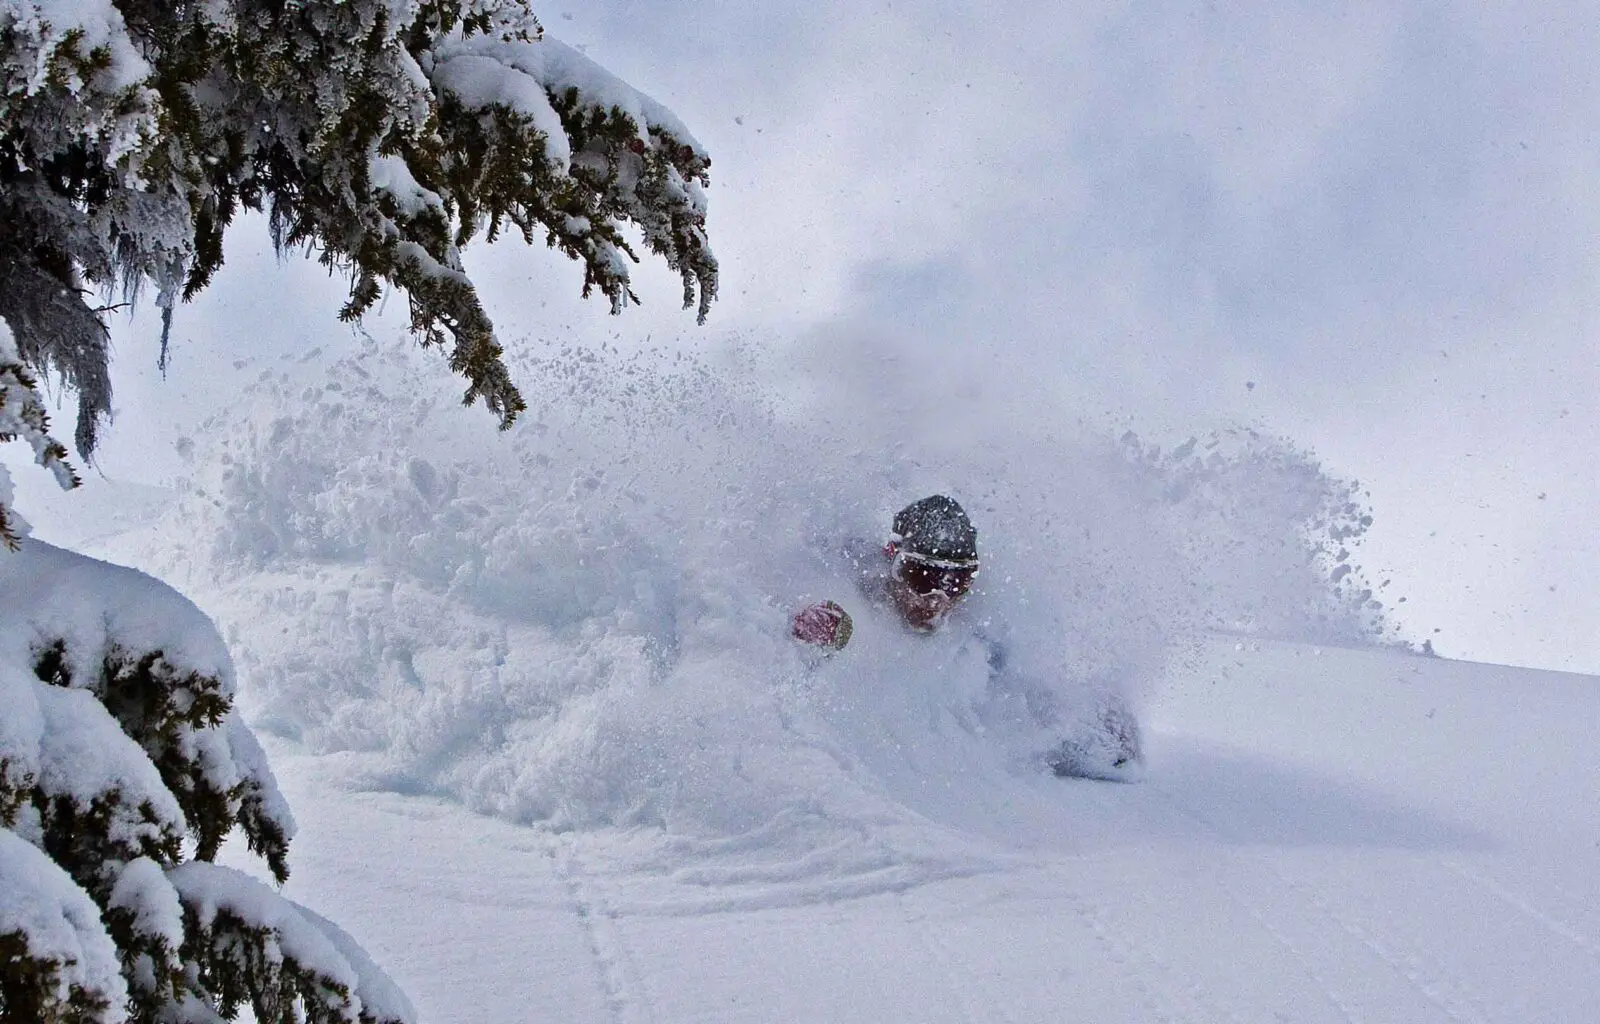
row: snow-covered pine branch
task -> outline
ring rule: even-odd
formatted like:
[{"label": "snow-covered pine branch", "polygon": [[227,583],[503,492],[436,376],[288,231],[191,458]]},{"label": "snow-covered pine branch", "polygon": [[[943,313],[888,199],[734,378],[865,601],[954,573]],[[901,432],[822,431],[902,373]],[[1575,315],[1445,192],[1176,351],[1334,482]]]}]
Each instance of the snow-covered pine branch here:
[{"label": "snow-covered pine branch", "polygon": [[297,1005],[307,1021],[358,1024],[402,1024],[415,1018],[415,1011],[393,983],[342,930],[241,872],[204,862],[191,862],[169,870],[166,877],[176,890],[184,908],[184,960],[198,968],[225,1018],[242,1005],[251,1005],[261,1024],[298,1024]]},{"label": "snow-covered pine branch", "polygon": [[416,1017],[402,994],[340,929],[244,875],[209,864],[225,838],[237,828],[280,883],[288,877],[287,850],[295,825],[256,739],[234,711],[233,663],[211,621],[184,597],[144,574],[25,539],[0,561],[0,1020],[107,1021],[227,1020],[247,1006],[262,1024],[297,1024],[301,1021],[408,1022]]},{"label": "snow-covered pine branch", "polygon": [[48,0],[0,0],[0,223],[0,317],[9,323],[24,362],[38,371],[55,373],[79,395],[78,449],[92,451],[98,425],[109,414],[110,400],[106,330],[83,288],[85,281],[106,285],[170,273],[181,264],[186,243],[184,198],[171,187],[144,188],[138,180],[145,152],[157,136],[161,101],[148,82],[153,68],[140,55],[119,11],[104,0],[53,3]]},{"label": "snow-covered pine branch", "polygon": [[4,828],[0,828],[0,1016],[7,1020],[105,1022],[123,1021],[127,990],[121,973],[116,948],[101,924],[99,910],[74,880],[44,853]]},{"label": "snow-covered pine branch", "polygon": [[525,405],[505,368],[492,323],[461,263],[459,248],[481,231],[492,237],[508,224],[583,263],[585,295],[598,288],[618,311],[632,300],[625,224],[635,225],[649,249],[682,275],[685,301],[703,319],[716,290],[717,266],[705,235],[707,154],[670,112],[568,47],[546,37],[523,0],[299,0],[293,4],[240,0],[176,4],[160,0],[0,0],[0,216],[9,228],[0,242],[0,318],[11,324],[25,366],[58,374],[80,396],[77,447],[87,456],[111,404],[106,335],[92,292],[153,282],[163,309],[205,287],[223,261],[223,236],[241,208],[267,210],[279,247],[307,246],[352,280],[345,318],[360,317],[389,283],[408,293],[414,328],[425,343],[450,343],[450,366],[468,379],[467,402],[481,400],[507,425]]},{"label": "snow-covered pine branch", "polygon": [[[79,482],[66,460],[66,451],[49,433],[49,420],[33,378],[23,366],[11,333],[4,322],[0,320],[0,442],[20,440],[32,447],[37,462],[51,471],[64,489],[76,487]],[[10,477],[4,466],[0,464],[0,551],[16,549],[20,537],[27,532],[26,524],[11,510],[12,496]]]}]

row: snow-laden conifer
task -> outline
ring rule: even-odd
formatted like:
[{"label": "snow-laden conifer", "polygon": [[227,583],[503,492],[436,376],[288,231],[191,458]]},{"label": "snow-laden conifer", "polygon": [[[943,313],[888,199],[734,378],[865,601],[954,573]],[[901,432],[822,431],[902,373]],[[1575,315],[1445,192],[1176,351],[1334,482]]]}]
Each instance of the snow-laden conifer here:
[{"label": "snow-laden conifer", "polygon": [[37,848],[5,829],[0,829],[0,1016],[7,1020],[98,1022],[123,1020],[127,989],[120,971],[116,948],[101,923],[98,908],[68,874]]},{"label": "snow-laden conifer", "polygon": [[88,455],[111,405],[102,305],[111,288],[153,284],[162,309],[204,288],[223,261],[223,235],[241,209],[266,210],[279,248],[305,248],[351,280],[345,318],[359,317],[389,284],[406,292],[414,328],[424,343],[448,345],[450,366],[467,379],[466,401],[481,400],[507,424],[524,405],[505,368],[492,324],[462,266],[460,248],[477,234],[514,229],[530,242],[541,239],[584,265],[584,294],[598,288],[617,311],[633,300],[628,265],[637,259],[623,226],[633,224],[646,247],[682,275],[685,301],[703,318],[716,291],[717,267],[704,233],[707,154],[672,114],[569,47],[547,37],[523,0],[217,0],[0,0],[0,260],[0,318],[9,323],[26,367],[58,374],[79,397],[77,449]]},{"label": "snow-laden conifer", "polygon": [[279,883],[288,877],[287,850],[295,825],[256,740],[235,711],[233,664],[211,621],[184,597],[143,574],[22,538],[16,550],[0,556],[0,874],[0,1019],[55,1021],[226,1020],[247,1007],[262,1023],[411,1021],[415,1015],[405,998],[345,932],[249,876],[211,864],[225,838],[237,830]]},{"label": "snow-laden conifer", "polygon": [[[544,32],[521,0],[0,0],[0,377],[0,442],[22,440],[65,487],[76,482],[39,399],[38,374],[57,378],[79,398],[75,445],[87,458],[111,407],[105,304],[149,286],[163,311],[205,287],[222,263],[224,234],[241,210],[265,211],[279,249],[305,249],[351,281],[343,317],[360,317],[389,285],[404,291],[421,342],[444,345],[467,390],[508,425],[524,406],[460,253],[473,237],[512,229],[583,263],[585,295],[598,288],[616,312],[632,300],[628,228],[683,278],[684,300],[703,319],[716,290],[717,268],[704,232],[707,155],[671,113]],[[257,741],[235,711],[231,660],[207,617],[157,580],[30,540],[0,466],[0,1018],[48,1021],[214,1021],[248,1008],[262,1023],[407,1021],[414,1016],[405,999],[343,931],[258,882],[210,863],[236,830],[281,884],[294,825]]]}]

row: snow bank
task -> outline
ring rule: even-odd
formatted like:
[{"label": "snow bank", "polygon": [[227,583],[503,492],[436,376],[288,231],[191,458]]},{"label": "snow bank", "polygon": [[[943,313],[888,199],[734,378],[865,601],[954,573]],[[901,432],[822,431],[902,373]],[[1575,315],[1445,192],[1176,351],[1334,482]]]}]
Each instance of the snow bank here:
[{"label": "snow bank", "polygon": [[[772,392],[683,356],[625,358],[554,349],[520,367],[531,411],[507,434],[462,408],[425,354],[373,341],[353,358],[290,363],[266,373],[196,445],[194,483],[142,555],[205,597],[241,665],[241,704],[255,725],[334,755],[355,784],[449,796],[494,815],[561,828],[646,825],[688,842],[738,838],[784,851],[788,871],[829,844],[864,872],[890,854],[862,837],[898,820],[970,821],[996,812],[1006,777],[1039,771],[1039,753],[1052,742],[1016,695],[995,692],[979,635],[1006,648],[1009,671],[1027,679],[1071,721],[1113,692],[1135,701],[1187,635],[1213,618],[1203,599],[1213,565],[1193,558],[1204,519],[1180,532],[1181,500],[1162,497],[1163,468],[1065,417],[1052,432],[897,430],[893,402],[814,416],[774,402]],[[863,602],[838,554],[847,538],[880,538],[900,504],[938,490],[960,498],[977,523],[985,568],[960,623],[934,638],[913,636]],[[843,602],[857,618],[856,636],[843,654],[816,663],[786,637],[789,611],[821,597]],[[1261,508],[1242,526],[1300,539],[1283,556],[1302,571],[1278,584],[1308,598],[1320,586],[1296,512]]]}]

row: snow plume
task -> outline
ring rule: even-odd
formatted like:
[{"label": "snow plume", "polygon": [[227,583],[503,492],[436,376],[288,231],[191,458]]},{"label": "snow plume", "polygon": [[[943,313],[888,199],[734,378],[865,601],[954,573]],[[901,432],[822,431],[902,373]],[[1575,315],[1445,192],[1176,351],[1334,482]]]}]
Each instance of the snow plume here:
[{"label": "snow plume", "polygon": [[1248,429],[1228,427],[1165,448],[1144,442],[1129,430],[1120,437],[1138,492],[1177,542],[1198,623],[1211,630],[1318,643],[1356,645],[1375,641],[1398,642],[1395,627],[1360,567],[1351,559],[1373,520],[1358,482],[1331,477],[1312,454],[1285,440]]},{"label": "snow plume", "polygon": [[[987,600],[1008,602],[1006,621],[1032,619],[1046,636],[1060,623],[1075,659],[1092,649],[1102,662],[1127,666],[1143,635],[1156,639],[1157,650],[1194,631],[1225,631],[1319,643],[1361,644],[1389,638],[1395,629],[1354,558],[1372,519],[1359,485],[1327,472],[1313,453],[1268,431],[1220,423],[1181,433],[1168,424],[1100,413],[1108,398],[1080,381],[1062,380],[1028,348],[999,341],[959,344],[947,337],[915,337],[903,329],[863,320],[816,330],[790,352],[757,359],[766,377],[785,381],[783,405],[790,417],[833,425],[841,474],[860,464],[879,467],[897,495],[946,490],[966,503],[980,530]],[[1131,369],[1122,390],[1137,400],[1141,378]],[[1000,566],[1011,580],[994,580]]]},{"label": "snow plume", "polygon": [[[1311,559],[1302,508],[1235,502],[1245,521],[1230,520],[1227,491],[1252,479],[1246,455],[1206,478],[1210,517],[1183,512],[1199,500],[1162,491],[1194,464],[1157,460],[1065,415],[1043,433],[967,415],[957,393],[929,421],[912,394],[872,388],[873,401],[844,400],[791,374],[783,391],[757,384],[764,374],[678,355],[628,356],[551,347],[519,369],[532,390],[529,416],[504,435],[473,417],[410,349],[370,340],[351,358],[290,363],[266,372],[192,447],[197,464],[188,493],[147,543],[182,537],[182,548],[143,553],[186,582],[217,616],[240,663],[242,707],[256,726],[335,755],[356,785],[442,794],[508,819],[567,828],[649,825],[685,841],[762,835],[756,844],[816,843],[860,833],[851,823],[931,818],[969,823],[1002,815],[995,778],[1040,773],[1039,754],[1051,740],[991,698],[983,636],[1071,717],[1109,691],[1134,700],[1185,637],[1223,617],[1207,595],[1226,594],[1225,555],[1238,534],[1270,530],[1282,543],[1260,548],[1303,571]],[[847,539],[881,540],[900,505],[935,491],[957,496],[976,521],[983,561],[978,590],[943,634],[915,637],[863,600],[838,553]],[[787,638],[788,613],[823,597],[843,602],[856,617],[856,635],[844,653],[816,662]],[[1299,586],[1306,604],[1328,579],[1283,573],[1277,597]],[[870,385],[869,370],[834,362],[835,373]],[[861,866],[884,854],[855,848]],[[1315,467],[1294,469],[1315,490]]]}]

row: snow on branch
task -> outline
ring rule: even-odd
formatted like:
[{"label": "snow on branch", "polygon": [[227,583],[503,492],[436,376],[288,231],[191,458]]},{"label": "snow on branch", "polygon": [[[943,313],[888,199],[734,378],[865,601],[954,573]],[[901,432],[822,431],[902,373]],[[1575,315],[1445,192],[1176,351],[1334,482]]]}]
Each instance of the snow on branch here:
[{"label": "snow on branch", "polygon": [[7,1018],[22,1021],[75,1020],[108,1024],[124,1021],[127,990],[114,943],[101,923],[99,909],[73,879],[40,850],[7,829],[0,828],[0,986],[4,992]]},{"label": "snow on branch", "polygon": [[[204,862],[190,862],[168,870],[167,875],[183,903],[185,919],[185,959],[197,965],[225,1017],[247,1004],[262,1024],[296,1024],[300,1020],[348,1022],[352,1024],[403,1024],[415,1020],[415,1012],[397,988],[343,932],[244,873]],[[348,954],[357,952],[355,963]]]},{"label": "snow on branch", "polygon": [[[478,159],[475,190],[462,189],[464,229],[471,231],[479,206],[486,211],[492,235],[502,217],[519,226],[529,242],[543,228],[547,242],[586,264],[585,293],[596,286],[611,299],[614,312],[636,298],[629,288],[628,263],[636,259],[618,229],[627,221],[639,227],[647,245],[684,278],[684,306],[694,306],[702,322],[717,289],[717,265],[704,232],[706,204],[702,188],[710,160],[705,151],[674,114],[569,46],[539,34],[508,32],[457,32],[436,43],[423,62],[446,110],[463,109],[442,125],[447,150],[461,155],[473,152],[460,139],[488,140],[505,155]],[[497,159],[512,165],[497,170]]]},{"label": "snow on branch", "polygon": [[29,100],[50,96],[61,118],[53,130],[101,143],[112,161],[144,143],[155,130],[154,95],[146,84],[152,69],[140,55],[116,6],[108,0],[0,0],[0,30],[6,34],[6,45],[0,49],[0,118],[7,120],[30,106]]},{"label": "snow on branch", "polygon": [[[202,859],[213,857],[228,833],[238,826],[278,877],[287,877],[286,852],[295,826],[259,746],[233,712],[234,682],[232,662],[212,622],[186,598],[144,573],[82,556],[30,539],[15,552],[0,557],[0,592],[6,611],[0,615],[0,670],[37,679],[36,702],[45,712],[66,700],[79,700],[60,728],[86,729],[92,720],[102,735],[83,739],[82,764],[91,765],[95,750],[118,750],[117,739],[139,755],[152,774],[139,779],[139,801],[153,785],[177,803],[170,810],[151,797],[162,821],[186,822]],[[59,778],[50,792],[85,796],[84,786]],[[129,849],[128,857],[150,851]]]},{"label": "snow on branch", "polygon": [[13,552],[0,552],[0,1018],[47,1022],[185,1021],[217,1024],[249,1011],[260,1024],[408,1024],[417,1017],[403,994],[344,931],[241,872],[210,864],[224,837],[238,828],[280,884],[287,876],[286,853],[295,826],[258,742],[233,707],[233,667],[213,624],[185,598],[144,574],[24,539]]},{"label": "snow on branch", "polygon": [[182,259],[184,233],[173,228],[188,221],[188,207],[171,187],[137,180],[157,141],[161,102],[150,81],[153,72],[117,6],[107,0],[0,0],[0,223],[0,317],[8,321],[24,363],[35,371],[55,373],[78,395],[77,445],[82,454],[93,450],[99,424],[109,417],[111,396],[105,326],[95,305],[86,300],[85,282],[108,288],[118,280],[169,277]]},{"label": "snow on branch", "polygon": [[0,0],[0,222],[0,317],[10,322],[24,366],[58,374],[79,396],[77,447],[88,456],[111,406],[104,310],[90,295],[153,281],[163,310],[205,288],[223,262],[223,236],[240,210],[266,210],[280,249],[303,247],[350,278],[349,320],[372,308],[385,284],[407,292],[415,331],[424,344],[450,343],[450,367],[467,379],[466,402],[481,400],[507,426],[524,406],[458,249],[481,230],[492,238],[507,223],[584,265],[584,295],[602,291],[615,312],[636,301],[628,270],[638,258],[623,231],[637,229],[648,249],[682,277],[684,302],[703,322],[716,292],[718,267],[705,233],[708,154],[671,112],[572,49],[545,36],[523,0],[298,0],[294,3],[149,4],[130,0]]},{"label": "snow on branch", "polygon": [[[0,443],[19,439],[33,448],[35,462],[51,471],[62,488],[70,490],[80,482],[66,461],[66,450],[48,433],[49,419],[33,378],[25,369],[11,333],[4,320],[0,318]],[[26,525],[11,509],[12,496],[10,479],[4,466],[0,464],[0,549],[15,550],[20,537],[27,533]]]},{"label": "snow on branch", "polygon": [[64,689],[22,676],[14,667],[0,675],[0,705],[7,709],[5,726],[0,726],[0,786],[7,794],[4,802],[18,807],[24,833],[38,841],[61,866],[99,885],[111,882],[97,873],[108,857],[123,859],[152,856],[174,861],[179,855],[186,822],[177,802],[146,754],[127,735],[92,694]]},{"label": "snow on branch", "polygon": [[355,991],[361,1002],[363,1020],[409,1022],[417,1019],[417,1014],[409,999],[394,982],[371,958],[355,939],[334,923],[299,904],[294,904],[295,908],[303,919],[317,928],[355,972],[357,980]]}]

